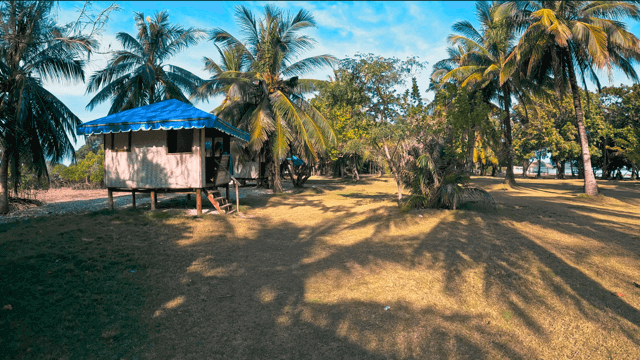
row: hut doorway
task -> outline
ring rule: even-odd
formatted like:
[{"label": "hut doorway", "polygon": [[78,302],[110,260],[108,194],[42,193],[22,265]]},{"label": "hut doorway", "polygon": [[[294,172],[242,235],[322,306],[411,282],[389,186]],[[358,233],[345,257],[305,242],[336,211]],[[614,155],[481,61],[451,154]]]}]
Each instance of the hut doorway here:
[{"label": "hut doorway", "polygon": [[205,149],[205,172],[207,185],[212,185],[219,186],[228,183],[230,179],[227,172],[230,159],[229,151],[230,149],[230,138],[228,135],[214,129],[207,128],[205,131],[205,139],[204,143]]}]

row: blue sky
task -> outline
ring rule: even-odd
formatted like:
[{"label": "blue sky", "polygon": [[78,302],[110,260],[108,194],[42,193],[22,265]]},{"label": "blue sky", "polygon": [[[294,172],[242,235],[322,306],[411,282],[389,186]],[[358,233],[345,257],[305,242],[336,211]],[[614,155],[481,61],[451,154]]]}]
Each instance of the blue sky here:
[{"label": "blue sky", "polygon": [[[383,56],[404,59],[410,56],[417,56],[419,60],[428,62],[427,66],[418,76],[418,84],[424,97],[430,100],[433,96],[425,91],[429,82],[428,78],[433,64],[446,57],[447,38],[454,23],[461,20],[470,20],[475,26],[475,2],[275,2],[276,7],[295,12],[302,8],[312,11],[318,26],[305,33],[318,41],[316,48],[304,55],[330,54],[339,58],[350,57],[357,53],[372,53]],[[106,51],[109,47],[118,49],[119,45],[115,39],[115,34],[122,31],[135,35],[134,12],[141,12],[151,16],[155,11],[168,10],[171,22],[187,27],[210,29],[218,27],[240,36],[234,17],[236,5],[243,4],[252,10],[257,17],[267,2],[165,2],[160,1],[134,2],[116,2],[122,9],[112,14],[111,19],[99,40],[101,51]],[[93,95],[85,95],[85,85],[52,83],[44,85],[63,101],[84,122],[106,116],[109,106],[107,102],[90,112],[84,108]],[[203,41],[167,61],[168,64],[180,66],[202,77],[209,77],[203,69],[202,57],[207,56],[217,59],[217,53],[211,42]],[[57,21],[64,23],[75,20],[83,2],[60,2]],[[94,55],[87,67],[87,77],[105,65],[108,55]],[[208,111],[216,107],[222,99],[213,99],[208,103],[194,103],[196,107]],[[308,78],[326,79],[331,69],[310,74]],[[612,84],[632,83],[616,71]],[[631,32],[640,35],[640,23],[627,21]],[[92,4],[94,12],[107,7],[110,3],[99,2]],[[602,86],[610,85],[606,74],[601,75]],[[77,147],[84,143],[83,139],[79,139]]]}]

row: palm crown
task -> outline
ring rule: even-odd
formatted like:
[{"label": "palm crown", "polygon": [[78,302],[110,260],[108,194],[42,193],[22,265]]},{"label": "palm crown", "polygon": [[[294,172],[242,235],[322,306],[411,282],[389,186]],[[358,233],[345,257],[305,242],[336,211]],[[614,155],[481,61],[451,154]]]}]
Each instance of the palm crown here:
[{"label": "palm crown", "polygon": [[206,34],[202,30],[191,28],[186,29],[177,25],[170,25],[167,11],[155,13],[154,18],[149,17],[145,18],[144,13],[136,13],[135,20],[138,31],[135,38],[126,32],[119,32],[116,37],[123,49],[114,52],[106,67],[92,75],[87,87],[87,93],[99,91],[90,101],[86,108],[92,109],[97,105],[111,98],[110,114],[168,99],[177,99],[184,102],[190,103],[184,93],[190,93],[198,83],[199,78],[183,68],[172,65],[165,65],[165,61],[187,47],[194,44]]},{"label": "palm crown", "polygon": [[329,143],[336,140],[329,123],[304,99],[303,94],[313,89],[318,80],[304,80],[297,77],[324,66],[329,66],[335,62],[335,58],[327,54],[296,60],[300,54],[314,47],[315,41],[307,36],[298,34],[302,30],[316,26],[313,16],[303,9],[292,15],[284,12],[268,4],[264,9],[264,19],[257,21],[251,11],[243,6],[236,7],[236,18],[244,38],[244,43],[223,29],[214,29],[211,34],[211,40],[223,46],[224,50],[219,50],[222,60],[220,65],[205,57],[206,69],[210,70],[213,76],[199,87],[194,97],[205,99],[220,92],[228,94],[221,106],[213,111],[217,115],[252,134],[250,145],[255,151],[265,146],[278,164],[291,150],[306,159],[312,159]]}]

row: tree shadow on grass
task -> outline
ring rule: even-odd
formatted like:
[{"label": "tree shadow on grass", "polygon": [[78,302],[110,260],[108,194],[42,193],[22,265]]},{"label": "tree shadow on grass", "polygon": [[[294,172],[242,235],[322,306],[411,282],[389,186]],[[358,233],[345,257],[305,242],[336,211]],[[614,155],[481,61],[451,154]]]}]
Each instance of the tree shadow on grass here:
[{"label": "tree shadow on grass", "polygon": [[[336,302],[317,301],[307,297],[310,281],[322,274],[334,272],[348,276],[356,271],[354,267],[383,269],[391,263],[409,268],[424,265],[426,258],[433,260],[426,268],[446,268],[443,291],[454,296],[463,296],[467,290],[463,276],[475,263],[483,266],[483,296],[506,309],[504,317],[514,316],[531,332],[544,340],[552,337],[530,307],[537,306],[553,313],[555,306],[543,298],[549,290],[559,298],[568,298],[576,309],[591,322],[602,323],[611,330],[623,334],[634,342],[638,338],[625,326],[616,327],[606,320],[609,311],[637,326],[637,310],[612,295],[597,282],[520,230],[504,224],[502,216],[454,212],[454,221],[443,221],[421,235],[397,237],[392,230],[405,227],[413,220],[387,209],[372,209],[361,219],[341,205],[328,206],[321,198],[306,196],[278,199],[272,206],[313,209],[299,216],[312,216],[312,212],[336,214],[337,218],[311,230],[298,225],[295,217],[286,223],[269,224],[268,219],[258,219],[251,226],[256,231],[248,237],[227,229],[231,236],[213,240],[215,256],[191,264],[188,272],[197,283],[197,272],[206,280],[213,278],[220,295],[219,300],[231,316],[225,321],[216,320],[216,324],[222,323],[221,340],[209,350],[228,358],[252,357],[261,354],[294,358],[313,357],[371,357],[375,356],[405,358],[437,357],[446,358],[471,354],[478,358],[506,357],[511,358],[528,357],[536,351],[523,345],[514,345],[518,340],[484,323],[485,318],[474,319],[467,314],[453,316],[438,309],[421,310],[399,299],[387,302],[393,310],[387,313],[381,302],[343,299]],[[351,246],[343,246],[312,262],[303,262],[324,239],[349,231],[364,231],[364,239]],[[546,229],[570,228],[570,235],[580,224],[565,218],[561,227],[557,219],[543,216],[527,220]],[[595,231],[578,234],[603,240],[613,232],[604,225],[595,224]],[[193,314],[210,314],[202,319],[222,319],[224,314],[199,307]],[[537,289],[528,278],[531,273],[545,279],[549,289]],[[228,222],[224,229],[237,228],[242,225]],[[532,255],[541,268],[531,269]],[[406,319],[416,320],[430,326],[417,326]],[[189,306],[192,296],[185,296],[185,306]],[[474,322],[473,331],[467,331],[469,321]],[[543,201],[531,207],[544,209]],[[407,256],[407,248],[413,248],[413,255]],[[230,326],[235,337],[227,337]],[[229,219],[216,219],[216,225]],[[448,339],[433,343],[429,339]],[[212,252],[209,247],[201,252]],[[230,254],[228,260],[221,254]]]},{"label": "tree shadow on grass", "polygon": [[[352,209],[348,198],[337,202],[312,193],[270,198],[254,218],[216,216],[158,219],[142,211],[99,213],[65,222],[59,229],[50,222],[37,223],[49,231],[32,235],[30,225],[12,227],[4,233],[11,238],[0,243],[2,254],[13,253],[25,245],[21,237],[43,235],[41,241],[31,237],[33,256],[43,249],[64,255],[85,256],[78,264],[107,264],[91,271],[102,275],[72,282],[61,305],[39,299],[31,313],[26,310],[2,325],[2,335],[23,324],[31,325],[31,331],[44,339],[46,331],[32,324],[50,313],[96,308],[72,297],[85,284],[114,293],[114,298],[103,296],[102,313],[79,316],[93,327],[84,334],[67,334],[59,328],[49,347],[58,350],[52,354],[82,357],[92,351],[105,357],[186,358],[241,359],[268,358],[314,359],[339,358],[349,359],[502,358],[563,357],[584,343],[558,344],[559,333],[552,323],[598,326],[608,333],[638,344],[639,310],[612,294],[574,262],[578,260],[547,244],[549,236],[538,236],[527,228],[538,227],[624,249],[633,244],[626,234],[636,228],[631,223],[612,229],[608,223],[591,221],[587,230],[578,230],[586,223],[575,216],[598,216],[600,210],[586,206],[575,209],[541,199],[522,198],[534,211],[527,214],[428,210],[419,214],[402,214],[390,199],[365,209]],[[30,279],[44,268],[29,268],[32,257],[23,254],[0,260],[1,285],[27,284],[13,302],[33,295]],[[12,340],[15,357],[30,357],[23,345],[35,336]],[[129,276],[124,283],[109,284],[118,274]],[[6,281],[4,275],[10,266],[20,268]],[[102,252],[109,255],[105,261],[95,256]],[[46,258],[41,263],[51,265],[56,261]],[[67,345],[75,335],[79,344]],[[122,303],[134,308],[123,312]],[[607,341],[605,336],[590,341]]]},{"label": "tree shadow on grass", "polygon": [[[249,358],[289,358],[298,359],[319,358],[369,359],[382,358],[444,358],[471,356],[478,358],[494,358],[496,354],[515,359],[523,357],[506,341],[501,341],[494,331],[484,326],[483,319],[456,312],[445,313],[439,308],[416,309],[400,300],[389,302],[390,309],[375,301],[343,300],[335,303],[309,298],[309,280],[328,271],[350,272],[348,262],[364,267],[382,262],[404,263],[407,259],[392,245],[359,243],[314,262],[304,261],[321,239],[333,235],[338,223],[330,223],[311,230],[299,226],[294,222],[285,222],[272,227],[258,219],[252,219],[245,225],[255,229],[255,236],[244,236],[233,230],[224,230],[229,236],[204,237],[195,242],[186,243],[176,251],[193,253],[196,257],[184,271],[172,275],[174,284],[179,279],[175,289],[159,288],[147,315],[152,318],[150,326],[173,330],[150,335],[150,341],[157,345],[146,354],[153,357],[170,352],[178,357]],[[208,219],[219,228],[238,228],[237,219],[219,217]],[[157,283],[168,283],[171,279],[158,279]],[[489,350],[484,341],[494,342]]]},{"label": "tree shadow on grass", "polygon": [[141,215],[140,211],[131,210],[112,214],[104,211],[78,216],[45,217],[16,223],[2,231],[0,246],[0,297],[3,305],[10,304],[12,309],[0,311],[0,341],[4,358],[111,358],[133,353],[135,348],[146,342],[148,328],[139,318],[145,301],[144,282],[140,279],[147,265],[139,261],[137,253],[151,245],[143,240],[147,236],[155,236],[154,221]]}]

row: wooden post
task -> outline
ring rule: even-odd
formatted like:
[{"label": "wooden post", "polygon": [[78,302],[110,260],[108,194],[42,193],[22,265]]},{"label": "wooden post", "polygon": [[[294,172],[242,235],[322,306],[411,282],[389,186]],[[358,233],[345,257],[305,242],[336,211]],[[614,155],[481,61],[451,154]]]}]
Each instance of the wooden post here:
[{"label": "wooden post", "polygon": [[190,201],[191,199],[191,195],[189,192],[187,195],[187,201]]},{"label": "wooden post", "polygon": [[136,209],[136,195],[135,191],[132,191],[132,208],[135,209]]},{"label": "wooden post", "polygon": [[200,189],[196,189],[196,202],[197,214],[198,216],[202,214],[202,190]]},{"label": "wooden post", "polygon": [[157,195],[155,190],[151,190],[150,195],[151,210],[156,210],[157,200]]},{"label": "wooden post", "polygon": [[114,209],[113,192],[114,191],[110,188],[108,188],[108,207],[109,211],[113,211]]},{"label": "wooden post", "polygon": [[230,187],[228,183],[227,183],[225,187],[226,194],[225,192],[225,194],[227,202],[231,201],[230,200]]},{"label": "wooden post", "polygon": [[238,182],[236,181],[234,181],[235,187],[236,205],[236,212],[239,213],[240,213],[239,202],[239,197]]}]

